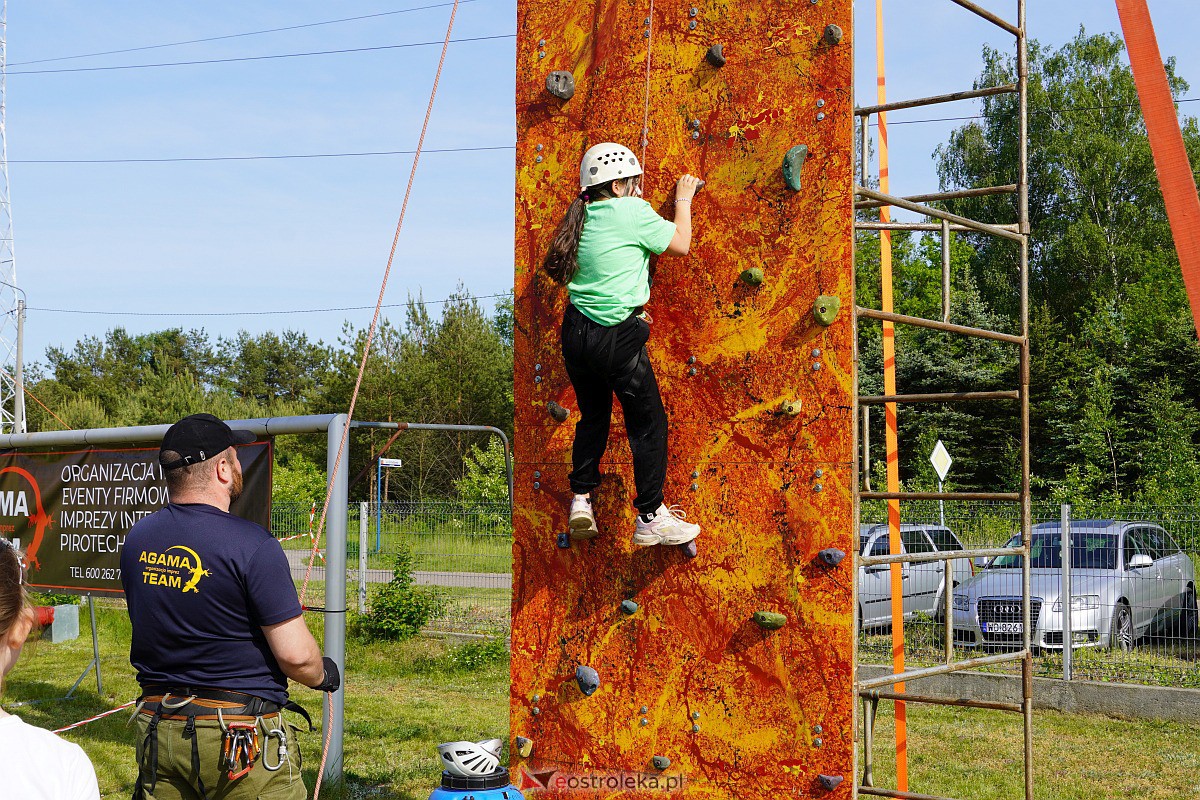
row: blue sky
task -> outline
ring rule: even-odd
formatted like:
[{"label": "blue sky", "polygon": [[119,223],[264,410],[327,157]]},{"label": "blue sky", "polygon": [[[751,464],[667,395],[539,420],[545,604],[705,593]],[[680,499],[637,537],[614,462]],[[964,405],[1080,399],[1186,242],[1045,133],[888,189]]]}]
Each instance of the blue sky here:
[{"label": "blue sky", "polygon": [[[196,314],[367,306],[375,302],[411,162],[409,155],[147,164],[38,164],[37,160],[201,157],[413,150],[440,49],[428,47],[160,68],[32,74],[28,71],[216,59],[440,41],[450,12],[443,0],[392,0],[267,3],[126,0],[120,3],[41,0],[9,4],[8,138],[18,280],[29,296],[26,359],[39,361],[47,345],[71,346],[78,338],[121,325],[134,332],[181,326],[221,335],[294,327],[335,342],[345,319],[365,327],[371,311],[214,317]],[[459,282],[483,296],[511,289],[513,151],[429,153],[422,158],[386,301],[401,304],[409,292],[444,299]],[[981,43],[1007,47],[1006,37],[947,0],[885,0],[889,99],[967,89],[979,68]],[[510,147],[515,139],[512,37],[452,44],[425,147]],[[1030,0],[1029,27],[1033,37],[1056,46],[1072,38],[1082,24],[1089,32],[1119,30],[1113,0]],[[892,128],[892,189],[900,194],[937,189],[930,155],[955,123],[921,123]],[[1200,57],[1192,41],[1200,16],[1194,0],[1149,0],[1164,56],[1177,56],[1180,73],[1200,88]],[[516,30],[513,0],[472,0],[460,6],[454,37],[507,36]],[[433,5],[440,7],[287,31],[71,60],[22,62],[262,30]],[[874,1],[857,0],[859,102],[874,102]],[[973,103],[892,114],[891,121],[974,114]],[[1012,17],[1015,0],[986,0],[983,6]],[[122,316],[66,314],[37,309],[118,311]]]}]

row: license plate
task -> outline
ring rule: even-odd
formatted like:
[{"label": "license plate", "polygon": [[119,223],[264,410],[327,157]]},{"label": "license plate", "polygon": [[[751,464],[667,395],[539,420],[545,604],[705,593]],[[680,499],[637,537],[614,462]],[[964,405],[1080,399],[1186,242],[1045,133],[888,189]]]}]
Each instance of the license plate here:
[{"label": "license plate", "polygon": [[1019,622],[991,622],[989,623],[983,623],[982,628],[984,633],[1003,634],[1019,634],[1023,633],[1023,623]]}]

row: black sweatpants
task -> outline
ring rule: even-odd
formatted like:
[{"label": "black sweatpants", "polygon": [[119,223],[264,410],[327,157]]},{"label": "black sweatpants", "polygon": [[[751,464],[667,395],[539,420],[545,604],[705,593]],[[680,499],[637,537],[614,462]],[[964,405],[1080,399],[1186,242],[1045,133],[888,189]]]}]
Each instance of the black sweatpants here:
[{"label": "black sweatpants", "polygon": [[576,427],[573,448],[573,470],[569,476],[571,490],[577,494],[587,494],[600,484],[599,463],[605,451],[610,428],[614,393],[621,404],[632,452],[637,495],[633,503],[640,513],[654,513],[662,503],[667,461],[667,417],[645,346],[649,336],[649,324],[635,315],[615,326],[605,327],[593,321],[569,304],[562,323],[561,339],[563,355],[569,377],[575,390],[581,418]]}]

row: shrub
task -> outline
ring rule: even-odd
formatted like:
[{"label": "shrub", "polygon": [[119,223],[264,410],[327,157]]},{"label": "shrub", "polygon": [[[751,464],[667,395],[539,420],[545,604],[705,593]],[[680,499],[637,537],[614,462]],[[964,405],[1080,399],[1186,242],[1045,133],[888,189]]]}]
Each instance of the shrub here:
[{"label": "shrub", "polygon": [[412,637],[431,619],[446,611],[447,601],[443,594],[433,587],[419,586],[413,584],[413,556],[405,549],[396,554],[392,581],[375,589],[367,614],[353,618],[352,629],[355,635],[363,639],[400,640]]},{"label": "shrub", "polygon": [[499,637],[469,641],[455,648],[447,655],[447,659],[452,667],[462,670],[473,671],[507,660],[509,656],[509,648],[504,635]]}]

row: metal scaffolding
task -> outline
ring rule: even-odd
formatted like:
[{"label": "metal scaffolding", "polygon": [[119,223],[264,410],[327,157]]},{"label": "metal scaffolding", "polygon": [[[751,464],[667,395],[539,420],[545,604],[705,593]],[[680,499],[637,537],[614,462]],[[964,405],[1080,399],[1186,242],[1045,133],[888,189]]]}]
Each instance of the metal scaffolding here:
[{"label": "metal scaffolding", "polygon": [[19,301],[13,241],[13,229],[9,188],[6,115],[7,109],[7,1],[0,2],[0,433],[24,433],[26,429],[23,397],[17,387],[21,385],[20,331],[24,316],[24,302]]},{"label": "metal scaffolding", "polygon": [[[912,800],[945,800],[928,795],[875,787],[873,780],[875,714],[880,701],[923,703],[1021,713],[1024,725],[1024,798],[1033,799],[1032,728],[1032,671],[1030,575],[1031,504],[1030,489],[1029,302],[1028,55],[1025,0],[1016,0],[1017,20],[1015,25],[967,0],[949,0],[1011,34],[1016,42],[1017,83],[857,108],[862,128],[861,185],[856,188],[856,209],[892,206],[929,217],[935,222],[856,221],[856,231],[902,230],[940,232],[942,241],[942,320],[931,320],[854,306],[856,340],[860,319],[929,328],[957,335],[982,338],[1014,345],[1019,349],[1019,388],[1014,391],[883,395],[857,398],[856,413],[871,405],[931,402],[988,401],[1018,401],[1020,412],[1020,486],[1018,492],[871,492],[868,459],[858,459],[860,480],[855,482],[855,523],[858,528],[861,500],[993,500],[1019,503],[1021,543],[1018,547],[932,553],[867,556],[855,552],[855,568],[875,565],[943,561],[948,576],[952,560],[1008,555],[1022,558],[1022,647],[1019,651],[956,661],[954,657],[952,590],[948,585],[944,591],[945,663],[870,679],[856,679],[855,695],[863,700],[861,767],[861,782],[856,782],[856,794]],[[1015,93],[1018,107],[1018,167],[1016,184],[901,197],[868,189],[868,129],[871,116],[889,111],[991,96]],[[1019,335],[950,324],[950,238],[953,231],[975,231],[1014,242],[1019,249]],[[1018,661],[1022,669],[1022,700],[1020,704],[984,702],[906,694],[889,688],[924,677]],[[927,205],[930,201],[1013,193],[1017,195],[1018,223],[993,224],[970,219]],[[863,451],[867,445],[864,425]]]}]

